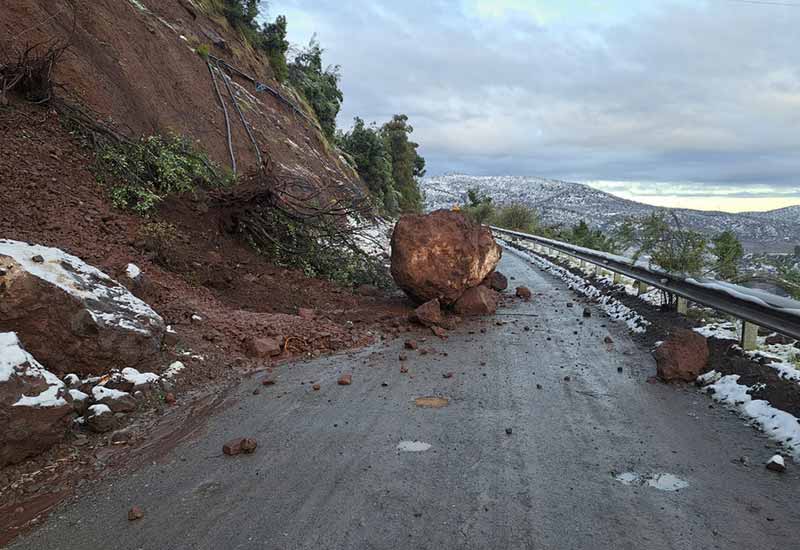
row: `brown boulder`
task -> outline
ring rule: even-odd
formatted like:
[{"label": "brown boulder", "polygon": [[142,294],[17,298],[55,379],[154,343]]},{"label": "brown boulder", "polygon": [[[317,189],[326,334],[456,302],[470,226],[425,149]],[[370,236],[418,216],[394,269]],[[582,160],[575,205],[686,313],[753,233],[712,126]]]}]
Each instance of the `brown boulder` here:
[{"label": "brown boulder", "polygon": [[15,333],[0,333],[0,467],[20,462],[26,458],[40,453],[64,438],[73,409],[66,387],[55,375],[48,371],[23,349]]},{"label": "brown boulder", "polygon": [[470,316],[495,314],[499,297],[497,292],[484,286],[477,286],[466,290],[454,305],[455,311],[461,315]]},{"label": "brown boulder", "polygon": [[162,318],[123,286],[95,268],[59,249],[0,239],[0,330],[14,330],[28,351],[55,373],[101,374],[110,370],[149,364],[158,357],[165,328]]},{"label": "brown boulder", "polygon": [[508,287],[508,279],[501,273],[497,271],[492,271],[481,284],[499,292],[505,291]]},{"label": "brown boulder", "polygon": [[443,315],[441,309],[440,304],[438,299],[434,299],[423,304],[415,309],[413,316],[414,320],[426,327],[429,327],[439,325],[443,322]]},{"label": "brown boulder", "polygon": [[461,213],[444,210],[440,210],[426,215],[409,215],[401,217],[395,227],[392,238],[391,273],[397,285],[416,301],[423,303],[437,298],[442,305],[450,305],[456,302],[466,289],[479,285],[496,266],[501,257],[502,250],[496,243],[489,229],[472,222]]},{"label": "brown boulder", "polygon": [[532,298],[532,294],[530,290],[526,287],[522,286],[516,288],[516,296],[523,299],[527,301],[531,299]]},{"label": "brown boulder", "polygon": [[695,381],[697,377],[706,370],[709,356],[709,350],[706,338],[696,332],[686,329],[678,329],[656,350],[655,355],[658,377],[665,381],[671,381],[680,380],[688,382]]},{"label": "brown boulder", "polygon": [[260,359],[278,356],[283,352],[283,338],[275,337],[264,337],[262,338],[252,337],[246,340],[245,345],[247,352],[251,357],[260,358]]},{"label": "brown boulder", "polygon": [[107,406],[103,404],[94,404],[89,407],[87,414],[85,417],[85,422],[88,428],[95,432],[100,433],[111,431],[116,426],[115,416],[111,409]]}]

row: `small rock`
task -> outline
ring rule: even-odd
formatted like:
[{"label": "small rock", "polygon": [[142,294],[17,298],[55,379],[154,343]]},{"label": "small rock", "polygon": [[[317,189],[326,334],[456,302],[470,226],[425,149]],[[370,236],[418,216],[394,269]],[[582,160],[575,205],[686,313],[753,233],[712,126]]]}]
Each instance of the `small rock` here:
[{"label": "small rock", "polygon": [[111,438],[111,444],[123,444],[129,442],[132,437],[132,432],[129,430],[119,430],[112,433]]},{"label": "small rock", "polygon": [[352,374],[343,374],[338,380],[338,385],[346,386],[347,385],[351,385],[352,383]]},{"label": "small rock", "polygon": [[513,431],[514,430],[510,427],[507,427],[505,430],[506,434],[508,435],[512,435]]},{"label": "small rock", "polygon": [[389,385],[388,383],[384,382],[382,384],[381,382],[381,387],[388,387]]},{"label": "small rock", "polygon": [[604,343],[609,344],[613,344],[614,342],[614,341],[610,336],[606,336],[604,339]]},{"label": "small rock", "polygon": [[438,326],[432,326],[430,330],[434,333],[433,334],[440,338],[445,339],[447,338],[447,331],[444,329]]},{"label": "small rock", "polygon": [[618,367],[617,370],[617,372],[622,373],[623,371],[623,367]]},{"label": "small rock", "polygon": [[590,318],[592,315],[591,309],[589,307],[585,307],[583,311],[583,317],[586,318]]},{"label": "small rock", "polygon": [[537,383],[536,386],[538,390],[539,388],[539,390],[543,389],[543,386],[541,384]]},{"label": "small rock", "polygon": [[315,383],[312,387],[313,390],[316,391],[320,391],[321,387],[322,386],[318,383]]},{"label": "small rock", "polygon": [[566,305],[567,308],[573,308],[574,306],[575,305],[571,302],[568,302]]},{"label": "small rock", "polygon": [[443,373],[443,378],[448,379],[453,378],[454,374],[453,372],[446,372],[448,373]]},{"label": "small rock", "polygon": [[223,454],[230,456],[234,456],[241,453],[250,454],[256,450],[257,446],[256,440],[251,438],[238,438],[227,442],[223,446]]},{"label": "small rock", "polygon": [[129,521],[135,521],[143,518],[144,514],[143,510],[138,506],[133,506],[128,512],[128,517],[127,515]]},{"label": "small rock", "polygon": [[564,379],[564,381],[571,381],[571,377],[569,376],[565,376]]},{"label": "small rock", "polygon": [[260,390],[256,388],[256,389],[253,390],[252,394],[254,395],[258,395],[260,394]]},{"label": "small rock", "polygon": [[529,301],[532,297],[532,293],[529,288],[522,286],[516,287],[516,296],[524,300]]},{"label": "small rock", "polygon": [[416,350],[418,349],[418,345],[416,341],[414,340],[405,340],[404,345],[405,349],[412,350]]},{"label": "small rock", "polygon": [[164,402],[168,405],[172,405],[176,404],[177,401],[175,395],[171,392],[166,393],[166,394],[164,398]]},{"label": "small rock", "polygon": [[766,468],[771,471],[782,473],[786,471],[785,461],[781,455],[775,455],[766,463]]},{"label": "small rock", "polygon": [[403,365],[400,369],[400,373],[404,373],[402,374],[408,373],[408,368],[404,366]]},{"label": "small rock", "polygon": [[427,327],[432,327],[441,324],[443,320],[443,316],[440,303],[438,299],[433,299],[417,307],[412,315],[413,320]]},{"label": "small rock", "polygon": [[43,256],[39,255],[34,255],[36,256],[31,257],[31,261],[32,261],[35,263],[42,263],[45,261],[44,260]]},{"label": "small rock", "polygon": [[399,356],[399,361],[403,362],[408,360],[408,356],[404,353],[401,353]]}]

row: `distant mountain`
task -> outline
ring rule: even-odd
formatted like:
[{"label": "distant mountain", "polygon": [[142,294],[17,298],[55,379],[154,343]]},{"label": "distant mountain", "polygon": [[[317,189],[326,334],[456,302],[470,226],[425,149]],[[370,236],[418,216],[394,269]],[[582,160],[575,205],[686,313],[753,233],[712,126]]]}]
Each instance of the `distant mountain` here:
[{"label": "distant mountain", "polygon": [[[534,177],[447,175],[425,178],[422,183],[428,210],[450,207],[467,203],[467,190],[477,188],[480,193],[491,197],[495,204],[522,203],[536,208],[547,225],[571,226],[583,220],[592,226],[608,231],[620,225],[627,218],[645,216],[661,208],[621,198],[582,184]],[[723,212],[680,209],[667,209],[676,214],[685,227],[712,235],[728,229],[734,231],[748,250],[787,251],[800,243],[800,205],[767,212],[732,214]]]}]

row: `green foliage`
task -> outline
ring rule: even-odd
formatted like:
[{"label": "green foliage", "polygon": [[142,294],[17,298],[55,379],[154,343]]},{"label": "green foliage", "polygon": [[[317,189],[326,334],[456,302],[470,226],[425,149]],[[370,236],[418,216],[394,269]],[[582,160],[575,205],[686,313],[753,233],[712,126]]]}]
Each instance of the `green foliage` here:
[{"label": "green foliage", "polygon": [[336,128],[336,118],[340,110],[343,99],[343,94],[339,87],[340,74],[338,66],[333,66],[323,69],[322,60],[323,51],[316,38],[312,38],[308,47],[300,52],[288,66],[288,80],[306,99],[311,106],[315,113],[325,136],[330,140],[334,140]]},{"label": "green foliage", "polygon": [[620,243],[616,241],[614,237],[605,235],[600,229],[590,229],[586,222],[582,220],[578,224],[574,226],[569,230],[562,233],[562,239],[570,243],[587,248],[612,253],[618,253],[620,250]]},{"label": "green foliage", "polygon": [[123,143],[110,145],[101,150],[97,157],[97,177],[111,185],[110,194],[115,207],[133,210],[141,214],[146,214],[169,194],[189,192],[201,187],[219,187],[229,183],[228,179],[219,175],[205,155],[195,150],[190,141],[178,136],[148,136],[130,144]]},{"label": "green foliage", "polygon": [[259,0],[222,0],[222,13],[233,27],[243,31],[255,31],[258,26],[256,19],[259,14]]},{"label": "green foliage", "polygon": [[541,227],[538,213],[532,208],[523,204],[512,204],[498,208],[493,219],[493,225],[515,231],[536,234]]},{"label": "green foliage", "polygon": [[210,54],[210,46],[207,44],[200,44],[195,50],[196,52],[202,59],[207,60]]},{"label": "green foliage", "polygon": [[713,246],[712,253],[716,258],[715,267],[720,277],[725,280],[731,280],[737,277],[738,273],[738,264],[744,254],[743,246],[732,231],[726,230],[721,233],[712,239]]},{"label": "green foliage", "polygon": [[353,128],[347,133],[338,133],[337,138],[337,145],[352,158],[356,165],[357,171],[366,184],[375,201],[383,212],[390,215],[396,214],[399,208],[399,193],[395,190],[391,157],[379,130],[373,125],[367,126],[362,119],[356,117]]},{"label": "green foliage", "polygon": [[401,114],[395,116],[381,128],[381,133],[391,160],[394,185],[399,194],[399,209],[403,212],[421,212],[423,203],[423,196],[418,183],[418,178],[425,174],[425,160],[417,152],[419,145],[411,141],[408,136],[413,132],[413,127],[409,125],[407,115]]},{"label": "green foliage", "polygon": [[478,188],[472,188],[468,190],[468,204],[464,206],[462,210],[464,214],[478,224],[492,224],[495,213],[495,209],[491,197],[485,196],[481,196]]},{"label": "green foliage", "polygon": [[800,301],[800,268],[796,267],[784,267],[780,269],[780,278],[784,284],[781,286],[795,299]]},{"label": "green foliage", "polygon": [[261,30],[261,36],[260,47],[267,55],[276,78],[280,82],[284,82],[288,76],[288,68],[286,54],[289,48],[289,43],[287,39],[287,22],[285,16],[281,15],[276,18],[275,22],[264,24]]},{"label": "green foliage", "polygon": [[654,213],[640,222],[639,231],[641,243],[635,257],[650,255],[650,263],[659,267],[668,272],[690,275],[699,275],[703,270],[705,263],[704,259],[708,244],[705,238],[697,232],[681,228],[678,219],[673,216],[674,226],[669,223],[664,213]]}]

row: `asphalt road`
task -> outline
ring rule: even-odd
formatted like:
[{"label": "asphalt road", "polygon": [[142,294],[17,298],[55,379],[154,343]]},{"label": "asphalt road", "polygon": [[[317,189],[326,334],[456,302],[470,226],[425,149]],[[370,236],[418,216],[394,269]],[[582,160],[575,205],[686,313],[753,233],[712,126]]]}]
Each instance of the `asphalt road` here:
[{"label": "asphalt road", "polygon": [[[236,404],[210,420],[206,435],[180,446],[162,462],[96,485],[76,503],[62,506],[38,529],[15,542],[15,549],[385,549],[396,548],[433,549],[788,549],[800,546],[800,478],[793,467],[784,475],[769,472],[762,466],[773,452],[769,440],[693,389],[646,383],[656,370],[649,351],[636,347],[621,325],[611,323],[596,310],[591,319],[582,319],[582,305],[565,306],[576,298],[565,286],[507,252],[501,270],[540,294],[530,304],[516,303],[496,318],[468,321],[443,342],[430,336],[420,347],[436,350],[426,355],[410,351],[407,363],[398,362],[403,340],[343,356],[331,357],[281,368],[277,384],[253,395],[258,379],[242,384]],[[628,472],[647,475],[672,474],[688,485],[677,491],[665,491],[642,482],[622,483],[614,476]],[[254,436],[260,445],[254,455],[222,456],[222,443],[236,436]],[[437,409],[416,407],[415,397],[445,396],[450,405]],[[431,446],[423,452],[398,452],[400,441],[421,441]],[[129,523],[126,513],[133,504],[144,509],[145,518]],[[336,386],[339,374],[353,372],[352,386]],[[322,384],[321,392],[312,391],[311,380]],[[602,339],[610,334],[615,343],[607,346]]]}]

